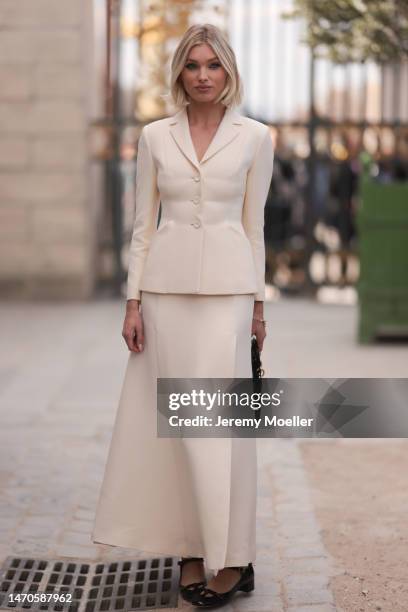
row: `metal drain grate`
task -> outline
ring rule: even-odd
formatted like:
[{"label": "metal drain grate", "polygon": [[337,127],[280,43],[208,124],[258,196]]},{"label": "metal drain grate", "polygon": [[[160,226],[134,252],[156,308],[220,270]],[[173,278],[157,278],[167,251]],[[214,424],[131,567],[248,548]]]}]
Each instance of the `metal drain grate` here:
[{"label": "metal drain grate", "polygon": [[[176,557],[166,557],[98,563],[87,563],[82,560],[42,559],[8,557],[0,569],[0,610],[39,610],[72,612],[129,611],[178,607],[178,582],[179,571]],[[57,595],[68,594],[73,596],[70,602],[56,601]],[[33,595],[37,593],[37,597],[42,593],[47,595],[46,601],[34,601]],[[24,601],[13,599],[18,595],[28,594]],[[49,594],[54,594],[55,599],[50,599]]]}]

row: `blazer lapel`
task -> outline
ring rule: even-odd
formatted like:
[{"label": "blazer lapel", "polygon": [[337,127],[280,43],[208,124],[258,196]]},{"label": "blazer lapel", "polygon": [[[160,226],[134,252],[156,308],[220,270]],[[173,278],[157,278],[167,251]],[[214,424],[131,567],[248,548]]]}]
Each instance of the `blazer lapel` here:
[{"label": "blazer lapel", "polygon": [[237,136],[239,132],[239,128],[242,124],[242,119],[238,112],[231,108],[227,108],[214,136],[201,161],[198,161],[191,135],[186,108],[184,107],[173,116],[170,121],[169,128],[172,136],[182,152],[194,166],[198,167],[234,140]]}]

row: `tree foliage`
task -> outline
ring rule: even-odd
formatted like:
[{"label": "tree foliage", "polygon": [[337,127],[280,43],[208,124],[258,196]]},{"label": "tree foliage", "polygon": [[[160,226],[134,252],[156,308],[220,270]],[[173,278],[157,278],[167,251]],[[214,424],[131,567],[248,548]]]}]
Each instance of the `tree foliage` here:
[{"label": "tree foliage", "polygon": [[345,63],[351,61],[363,61],[372,60],[378,63],[387,63],[401,60],[408,57],[408,0],[294,0],[294,10],[282,16],[287,17],[301,17],[305,18],[307,29],[305,42],[315,50],[316,56],[327,57],[337,63]]}]

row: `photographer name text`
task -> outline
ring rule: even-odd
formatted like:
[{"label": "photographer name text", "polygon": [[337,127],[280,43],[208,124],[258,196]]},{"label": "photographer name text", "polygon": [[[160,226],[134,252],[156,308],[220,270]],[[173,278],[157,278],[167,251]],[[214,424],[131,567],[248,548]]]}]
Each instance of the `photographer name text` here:
[{"label": "photographer name text", "polygon": [[227,418],[219,416],[213,424],[214,419],[207,416],[200,415],[190,418],[182,418],[176,415],[169,417],[169,426],[176,427],[251,427],[257,429],[262,425],[265,427],[311,427],[315,418],[305,418],[298,415],[294,415],[288,418],[282,418],[275,415],[271,416],[266,415],[262,418],[248,417],[250,418]]}]

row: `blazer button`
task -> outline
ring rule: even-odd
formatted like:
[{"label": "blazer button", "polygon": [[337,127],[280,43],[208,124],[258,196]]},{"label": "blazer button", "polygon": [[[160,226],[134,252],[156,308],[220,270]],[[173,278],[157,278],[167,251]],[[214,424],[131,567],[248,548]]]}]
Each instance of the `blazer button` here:
[{"label": "blazer button", "polygon": [[197,229],[201,227],[201,222],[198,220],[193,223],[191,225]]},{"label": "blazer button", "polygon": [[194,197],[192,200],[192,201],[196,206],[199,203],[200,199],[199,197]]},{"label": "blazer button", "polygon": [[200,176],[197,175],[193,177],[196,182],[200,181]]}]

